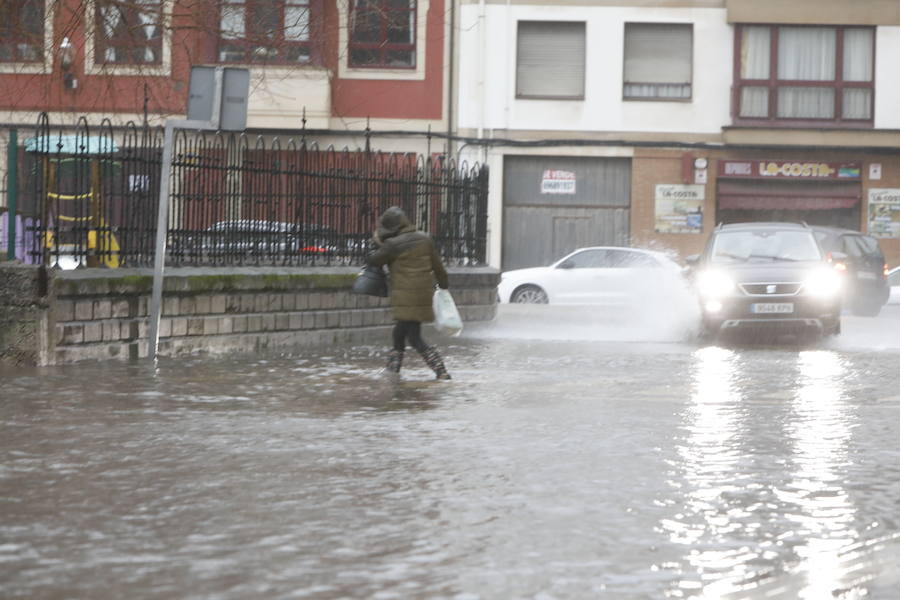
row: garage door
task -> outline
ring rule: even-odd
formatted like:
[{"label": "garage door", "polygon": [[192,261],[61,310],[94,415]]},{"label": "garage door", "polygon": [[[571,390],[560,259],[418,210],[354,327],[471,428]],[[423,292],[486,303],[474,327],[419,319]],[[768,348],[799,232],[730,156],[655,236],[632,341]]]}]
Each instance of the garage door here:
[{"label": "garage door", "polygon": [[502,255],[502,269],[506,270],[550,264],[576,248],[605,245],[626,246],[629,242],[631,160],[626,158],[590,158],[559,156],[506,156],[504,162],[504,201]]}]

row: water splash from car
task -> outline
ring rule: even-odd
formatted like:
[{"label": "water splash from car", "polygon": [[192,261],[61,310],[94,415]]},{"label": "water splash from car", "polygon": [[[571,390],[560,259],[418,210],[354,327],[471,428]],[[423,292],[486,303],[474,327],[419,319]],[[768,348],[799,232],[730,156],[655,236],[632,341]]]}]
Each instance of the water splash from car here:
[{"label": "water splash from car", "polygon": [[[593,304],[500,304],[494,321],[472,328],[469,337],[523,339],[618,341],[623,342],[685,342],[695,338],[699,328],[699,308],[695,296],[686,284],[662,291],[650,290],[645,294],[630,297],[621,303]],[[642,282],[634,282],[638,288]]]}]

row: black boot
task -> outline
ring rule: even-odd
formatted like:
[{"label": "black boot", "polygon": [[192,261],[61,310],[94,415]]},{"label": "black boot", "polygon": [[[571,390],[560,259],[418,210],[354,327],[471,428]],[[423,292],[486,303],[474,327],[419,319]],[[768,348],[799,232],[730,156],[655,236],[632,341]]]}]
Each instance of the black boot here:
[{"label": "black boot", "polygon": [[387,364],[385,370],[392,373],[399,373],[401,369],[403,360],[404,352],[393,349],[389,352]]},{"label": "black boot", "polygon": [[423,358],[428,366],[435,372],[437,379],[444,380],[448,380],[452,378],[447,371],[443,361],[436,347],[430,345],[422,354]]}]

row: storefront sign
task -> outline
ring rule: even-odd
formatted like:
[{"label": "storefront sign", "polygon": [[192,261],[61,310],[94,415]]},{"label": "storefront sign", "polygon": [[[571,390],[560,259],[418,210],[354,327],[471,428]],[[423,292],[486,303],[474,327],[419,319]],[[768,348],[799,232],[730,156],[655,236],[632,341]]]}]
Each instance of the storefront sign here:
[{"label": "storefront sign", "polygon": [[548,169],[543,171],[541,183],[541,194],[569,194],[574,195],[576,192],[576,173],[562,170],[552,170]]},{"label": "storefront sign", "polygon": [[655,196],[656,233],[701,233],[703,220],[702,208],[705,198],[705,186],[699,185],[657,184]]},{"label": "storefront sign", "polygon": [[859,180],[861,176],[861,165],[857,163],[838,163],[793,161],[753,160],[720,160],[719,164],[718,177],[779,179],[814,180]]},{"label": "storefront sign", "polygon": [[900,238],[900,188],[869,188],[868,217],[868,233],[874,237],[885,238]]}]

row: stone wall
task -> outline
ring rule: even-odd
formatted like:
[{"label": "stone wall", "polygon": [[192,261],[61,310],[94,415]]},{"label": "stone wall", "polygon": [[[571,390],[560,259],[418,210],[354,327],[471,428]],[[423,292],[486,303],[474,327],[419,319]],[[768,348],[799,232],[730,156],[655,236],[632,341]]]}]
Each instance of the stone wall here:
[{"label": "stone wall", "polygon": [[50,361],[48,344],[50,338],[48,330],[48,318],[51,307],[51,298],[48,292],[48,275],[46,270],[16,262],[0,263],[0,360],[17,364],[46,364]]},{"label": "stone wall", "polygon": [[[167,269],[165,279],[160,333],[159,356],[175,356],[198,352],[220,353],[282,349],[349,343],[387,343],[387,329],[393,324],[388,299],[354,295],[348,291],[359,269],[349,268],[287,268]],[[145,269],[50,271],[43,280],[41,268],[11,263],[0,264],[0,361],[44,365],[69,363],[81,360],[134,359],[148,356],[148,318],[153,272]],[[465,322],[493,319],[499,272],[485,268],[450,269],[450,287]]]}]

